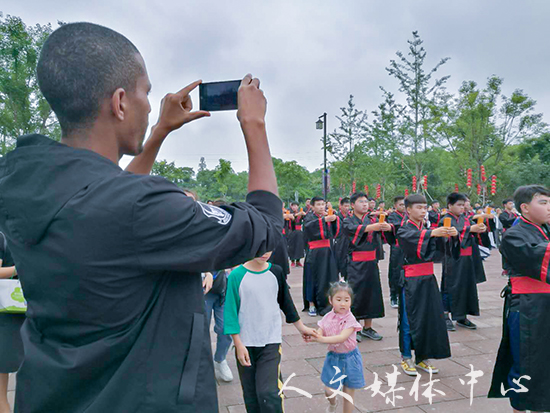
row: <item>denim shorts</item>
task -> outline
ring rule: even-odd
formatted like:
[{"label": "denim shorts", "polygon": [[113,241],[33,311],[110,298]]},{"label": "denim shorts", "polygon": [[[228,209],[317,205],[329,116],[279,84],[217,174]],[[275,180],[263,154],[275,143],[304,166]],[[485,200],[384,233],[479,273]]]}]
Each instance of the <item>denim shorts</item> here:
[{"label": "denim shorts", "polygon": [[[347,353],[341,353],[329,352],[326,357],[321,376],[321,381],[328,387],[334,389],[338,389],[341,383],[346,387],[352,389],[358,389],[366,386],[363,370],[363,364],[361,355],[357,348]],[[347,376],[343,380],[339,380],[343,375]],[[335,368],[336,367],[340,370],[339,374]]]}]

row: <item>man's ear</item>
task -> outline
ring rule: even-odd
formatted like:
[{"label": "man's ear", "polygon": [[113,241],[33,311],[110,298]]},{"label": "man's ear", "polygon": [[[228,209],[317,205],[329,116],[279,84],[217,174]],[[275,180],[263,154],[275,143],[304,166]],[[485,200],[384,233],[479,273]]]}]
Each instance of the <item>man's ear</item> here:
[{"label": "man's ear", "polygon": [[522,214],[528,213],[528,205],[527,203],[523,203],[520,206],[521,215]]},{"label": "man's ear", "polygon": [[127,94],[123,88],[117,88],[111,97],[111,110],[115,118],[121,121],[125,120],[125,114],[127,110]]}]

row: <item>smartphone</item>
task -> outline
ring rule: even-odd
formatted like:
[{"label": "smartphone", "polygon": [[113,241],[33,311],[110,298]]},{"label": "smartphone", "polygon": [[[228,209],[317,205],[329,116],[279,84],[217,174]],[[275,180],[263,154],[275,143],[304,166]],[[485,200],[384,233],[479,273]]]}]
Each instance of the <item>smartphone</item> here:
[{"label": "smartphone", "polygon": [[237,93],[241,83],[241,80],[236,80],[232,81],[203,83],[199,85],[200,103],[200,110],[211,111],[219,111],[234,110],[238,109],[238,102]]}]

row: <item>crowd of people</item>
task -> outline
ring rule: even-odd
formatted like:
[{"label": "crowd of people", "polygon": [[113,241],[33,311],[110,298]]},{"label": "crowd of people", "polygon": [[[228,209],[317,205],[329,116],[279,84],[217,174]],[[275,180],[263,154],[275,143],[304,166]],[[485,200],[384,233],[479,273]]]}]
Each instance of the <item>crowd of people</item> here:
[{"label": "crowd of people", "polygon": [[[169,133],[210,113],[193,110],[189,93],[201,83],[197,81],[163,99],[159,119],[144,145],[151,86],[143,57],[130,41],[113,30],[87,22],[62,25],[44,42],[37,68],[39,88],[56,114],[62,130],[61,143],[36,134],[19,137],[16,149],[0,160],[0,224],[2,248],[0,278],[20,278],[28,306],[26,315],[0,314],[0,413],[8,412],[7,391],[8,373],[17,371],[15,412],[217,412],[218,406],[215,376],[222,381],[234,380],[226,359],[233,344],[247,412],[284,412],[281,369],[282,318],[294,325],[304,340],[329,345],[320,380],[325,387],[328,413],[338,410],[337,390],[342,390],[344,412],[352,412],[354,391],[365,386],[363,362],[356,344],[364,339],[383,340],[372,324],[385,315],[379,264],[385,257],[384,244],[389,245],[390,308],[397,309],[402,371],[409,376],[440,371],[433,361],[450,357],[449,330],[477,328],[468,317],[480,315],[477,285],[486,280],[482,259],[499,244],[503,259],[503,275],[509,279],[504,294],[503,333],[489,397],[509,397],[515,411],[550,410],[545,350],[550,303],[550,190],[538,184],[520,187],[501,209],[471,204],[466,195],[454,192],[447,196],[444,209],[419,194],[395,197],[391,209],[360,191],[339,200],[337,210],[321,196],[306,200],[304,207],[293,201],[287,211],[280,200],[265,125],[266,101],[257,78],[245,76],[238,91],[238,117],[250,157],[247,200],[229,205],[222,201],[201,203],[194,194],[150,173],[157,153]],[[322,316],[313,328],[302,321],[292,299],[286,278],[291,269],[303,267],[303,309],[313,321]],[[125,171],[117,165],[123,154],[136,156]],[[217,341],[213,356],[209,333],[213,316]],[[438,284],[433,266],[441,261],[443,276]],[[525,376],[530,391],[523,392]],[[335,381],[337,372],[346,376]]]}]

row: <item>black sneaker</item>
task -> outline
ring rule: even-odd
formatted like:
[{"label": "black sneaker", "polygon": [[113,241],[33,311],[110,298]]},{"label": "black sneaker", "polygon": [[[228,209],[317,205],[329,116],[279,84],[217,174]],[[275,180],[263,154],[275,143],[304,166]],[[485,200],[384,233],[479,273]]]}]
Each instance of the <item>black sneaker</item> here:
[{"label": "black sneaker", "polygon": [[360,332],[361,335],[375,341],[379,341],[382,340],[383,337],[377,333],[374,329],[370,328],[367,329],[363,328]]},{"label": "black sneaker", "polygon": [[397,297],[392,297],[390,301],[390,304],[392,308],[398,308],[398,301]]},{"label": "black sneaker", "polygon": [[477,326],[469,320],[468,319],[464,319],[462,320],[457,320],[457,325],[465,328],[472,329],[477,329]]},{"label": "black sneaker", "polygon": [[356,335],[356,341],[358,342],[362,342],[362,337],[359,331]]},{"label": "black sneaker", "polygon": [[447,331],[455,331],[456,329],[451,319],[447,317],[446,322]]}]

